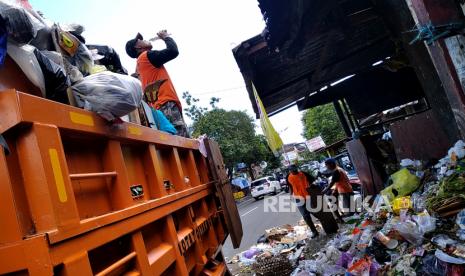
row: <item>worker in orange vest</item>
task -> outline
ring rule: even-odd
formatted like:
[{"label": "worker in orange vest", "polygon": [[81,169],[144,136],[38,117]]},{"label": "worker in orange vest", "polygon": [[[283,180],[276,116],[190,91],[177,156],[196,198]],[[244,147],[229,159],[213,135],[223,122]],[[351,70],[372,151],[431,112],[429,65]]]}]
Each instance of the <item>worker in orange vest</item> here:
[{"label": "worker in orange vest", "polygon": [[[312,183],[316,180],[312,176],[305,172],[299,171],[298,167],[294,165],[289,167],[290,172],[287,177],[287,181],[291,195],[293,195],[296,201],[298,209],[304,220],[310,228],[313,234],[312,237],[318,236],[319,234],[312,220],[312,215],[318,218],[320,221],[324,230],[327,234],[336,233],[338,229],[337,223],[333,216],[332,212],[325,212],[323,205],[327,203],[323,199],[323,195],[320,188]],[[321,204],[317,204],[319,200]],[[307,207],[310,207],[310,211]]]},{"label": "worker in orange vest", "polygon": [[[344,209],[347,209],[351,207],[351,199],[354,193],[348,177],[346,172],[341,168],[337,164],[336,160],[332,158],[328,158],[330,159],[325,160],[325,164],[328,171],[332,172],[332,176],[330,184],[323,190],[323,193],[335,186],[334,194],[337,194],[339,199],[341,199],[342,203]],[[354,213],[350,209],[346,215],[350,215]]]},{"label": "worker in orange vest", "polygon": [[170,36],[166,30],[157,33],[158,38],[163,40],[166,45],[166,49],[158,51],[152,49],[152,44],[148,41],[144,40],[139,32],[134,39],[129,40],[126,44],[126,51],[129,56],[137,59],[137,67],[136,72],[141,82],[146,99],[151,106],[161,111],[173,125],[177,131],[177,135],[181,136],[188,137],[188,131],[182,115],[182,106],[170,77],[164,65],[178,56],[179,52],[175,42]]}]

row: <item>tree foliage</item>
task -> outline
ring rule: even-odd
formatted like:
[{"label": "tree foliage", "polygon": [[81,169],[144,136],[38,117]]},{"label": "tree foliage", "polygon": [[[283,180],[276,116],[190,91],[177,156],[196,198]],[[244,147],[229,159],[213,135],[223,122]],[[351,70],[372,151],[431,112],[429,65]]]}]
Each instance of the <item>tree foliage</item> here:
[{"label": "tree foliage", "polygon": [[239,163],[245,163],[249,165],[258,162],[263,161],[269,150],[260,137],[255,134],[255,127],[252,118],[242,111],[228,111],[216,108],[207,112],[197,121],[192,125],[194,137],[204,134],[218,142],[220,146],[225,163],[230,168]]},{"label": "tree foliage", "polygon": [[329,145],[338,141],[346,137],[343,129],[333,105],[331,104],[315,107],[308,110],[303,114],[302,120],[304,127],[304,131],[303,135],[306,139],[310,139],[315,137],[321,135],[326,144]]},{"label": "tree foliage", "polygon": [[254,121],[246,112],[233,110],[229,111],[218,108],[216,104],[219,102],[219,98],[212,97],[210,101],[211,109],[199,106],[199,100],[195,98],[188,92],[184,92],[183,97],[188,105],[184,110],[186,115],[192,119],[193,123],[191,127],[193,137],[197,137],[204,134],[218,142],[222,153],[225,164],[230,169],[239,163],[245,163],[250,167],[253,163],[257,164],[263,161],[267,162],[268,166],[275,167],[279,164],[269,148],[263,135],[256,135]]}]

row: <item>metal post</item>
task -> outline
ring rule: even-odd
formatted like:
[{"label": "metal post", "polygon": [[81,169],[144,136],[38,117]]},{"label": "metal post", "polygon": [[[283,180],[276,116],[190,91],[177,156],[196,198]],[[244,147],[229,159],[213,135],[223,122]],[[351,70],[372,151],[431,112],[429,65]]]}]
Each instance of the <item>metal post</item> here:
[{"label": "metal post", "polygon": [[334,101],[333,104],[335,108],[337,114],[344,130],[347,137],[351,137],[352,135],[352,133],[346,119],[344,115],[341,107],[339,102],[338,101]]}]

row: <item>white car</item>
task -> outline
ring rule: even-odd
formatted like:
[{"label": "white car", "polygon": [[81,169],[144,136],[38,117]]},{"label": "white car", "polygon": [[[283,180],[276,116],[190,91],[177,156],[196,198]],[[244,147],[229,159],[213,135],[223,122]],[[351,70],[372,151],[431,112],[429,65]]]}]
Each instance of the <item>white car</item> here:
[{"label": "white car", "polygon": [[256,180],[251,183],[251,191],[252,197],[256,200],[257,200],[261,197],[268,194],[276,194],[281,191],[281,186],[279,182],[275,178],[270,176],[267,176]]}]

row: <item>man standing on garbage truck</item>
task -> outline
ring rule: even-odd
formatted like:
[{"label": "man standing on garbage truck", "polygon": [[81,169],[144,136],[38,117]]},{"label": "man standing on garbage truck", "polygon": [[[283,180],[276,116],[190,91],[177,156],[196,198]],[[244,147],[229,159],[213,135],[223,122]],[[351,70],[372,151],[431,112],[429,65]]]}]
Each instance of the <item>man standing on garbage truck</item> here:
[{"label": "man standing on garbage truck", "polygon": [[310,228],[313,234],[312,237],[318,236],[319,234],[312,220],[312,214],[319,219],[323,228],[327,234],[336,233],[338,229],[338,225],[331,212],[325,212],[323,197],[321,190],[317,185],[313,185],[314,179],[312,176],[305,172],[300,171],[294,164],[289,167],[290,172],[286,178],[290,191],[291,195],[293,195],[296,201],[297,207],[304,220]]},{"label": "man standing on garbage truck", "polygon": [[[336,159],[330,158],[325,160],[325,164],[327,169],[332,173],[331,183],[323,190],[323,193],[335,186],[335,192],[342,201],[343,209],[349,209],[351,206],[351,199],[354,193],[348,177],[346,172],[341,168],[337,164]],[[347,216],[352,214],[351,210],[348,211]]]},{"label": "man standing on garbage truck", "polygon": [[134,39],[129,40],[126,44],[126,51],[129,56],[133,58],[137,58],[137,70],[147,101],[155,108],[161,111],[175,127],[178,135],[188,137],[188,131],[182,115],[182,106],[169,75],[164,64],[177,57],[179,53],[176,43],[170,36],[166,30],[157,33],[158,38],[163,40],[166,45],[166,49],[158,51],[152,49],[152,44],[148,41],[144,40],[139,32]]}]

